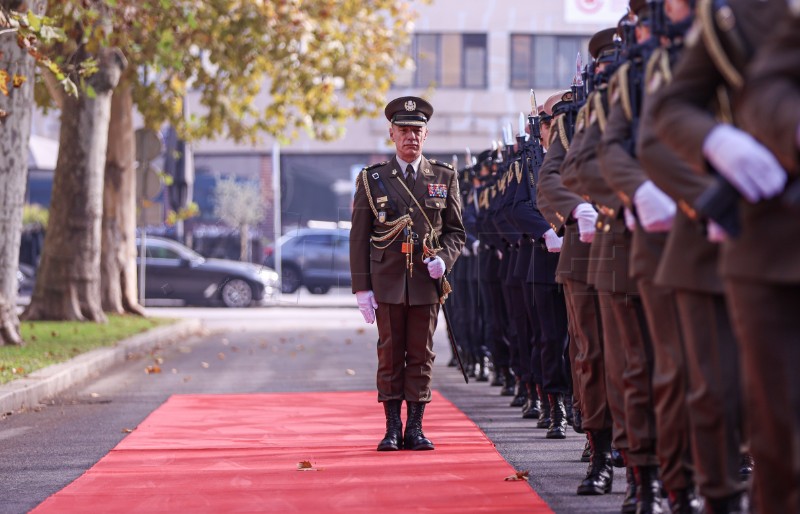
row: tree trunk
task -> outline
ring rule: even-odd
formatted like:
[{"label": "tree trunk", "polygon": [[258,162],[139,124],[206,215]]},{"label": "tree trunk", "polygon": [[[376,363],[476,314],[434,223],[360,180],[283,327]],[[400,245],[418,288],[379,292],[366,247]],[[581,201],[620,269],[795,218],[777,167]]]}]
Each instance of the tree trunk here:
[{"label": "tree trunk", "polygon": [[86,320],[102,322],[106,320],[100,301],[100,256],[103,185],[112,91],[118,83],[126,62],[121,52],[111,49],[103,49],[98,58],[99,70],[87,80],[97,93],[94,99],[82,92],[79,98],[69,97],[65,98],[61,116],[60,147],[54,178],[49,221],[39,272],[31,302],[23,315],[24,320]]},{"label": "tree trunk", "polygon": [[111,102],[111,113],[106,157],[103,196],[102,240],[100,284],[101,290],[101,302],[104,312],[119,313],[131,313],[144,316],[144,311],[137,300],[137,281],[135,236],[136,224],[136,178],[134,166],[135,148],[132,113],[133,103],[130,85],[124,80],[114,91]]},{"label": "tree trunk", "polygon": [[249,249],[249,224],[241,224],[240,227],[240,260],[244,262],[250,262]]},{"label": "tree trunk", "polygon": [[[9,88],[9,96],[0,95],[0,108],[8,114],[0,122],[0,344],[22,344],[16,307],[18,284],[17,276],[22,226],[22,217],[28,167],[28,146],[31,129],[31,112],[33,103],[34,59],[20,48],[15,34],[0,35],[0,68],[28,78],[19,88]],[[46,0],[30,2],[31,11],[40,15],[46,10]],[[20,8],[17,2],[2,0],[0,4],[5,8]]]}]

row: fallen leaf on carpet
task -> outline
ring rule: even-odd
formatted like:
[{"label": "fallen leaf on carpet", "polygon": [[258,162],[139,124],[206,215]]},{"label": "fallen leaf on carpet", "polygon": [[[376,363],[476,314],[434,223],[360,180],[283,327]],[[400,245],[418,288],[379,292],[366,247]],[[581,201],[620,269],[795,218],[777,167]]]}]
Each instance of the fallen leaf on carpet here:
[{"label": "fallen leaf on carpet", "polygon": [[360,328],[356,330],[357,334],[363,334],[365,333],[365,329],[364,328]]},{"label": "fallen leaf on carpet", "polygon": [[525,470],[526,471],[518,471],[513,475],[509,476],[504,479],[506,481],[517,481],[521,480],[528,481],[529,479],[529,471]]},{"label": "fallen leaf on carpet", "polygon": [[313,468],[313,466],[310,461],[300,461],[297,466],[298,471],[299,470],[306,471],[317,471],[317,469]]},{"label": "fallen leaf on carpet", "polygon": [[224,353],[223,352],[219,352],[217,356],[219,360],[225,360],[226,357]]},{"label": "fallen leaf on carpet", "polygon": [[152,365],[145,368],[145,372],[146,374],[150,374],[161,373],[161,367],[156,365]]},{"label": "fallen leaf on carpet", "polygon": [[201,362],[201,366],[204,368],[209,368],[210,364],[206,362]]},{"label": "fallen leaf on carpet", "polygon": [[347,369],[346,372],[346,374],[352,376],[356,374],[355,370],[351,369]]},{"label": "fallen leaf on carpet", "polygon": [[133,429],[127,428],[123,428],[122,431],[122,433],[132,433],[133,431]]}]

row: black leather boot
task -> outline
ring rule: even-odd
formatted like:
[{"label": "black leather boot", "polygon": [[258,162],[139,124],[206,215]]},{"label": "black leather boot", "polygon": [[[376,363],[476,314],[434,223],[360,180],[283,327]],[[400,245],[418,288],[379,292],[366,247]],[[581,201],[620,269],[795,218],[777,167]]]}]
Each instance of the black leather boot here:
[{"label": "black leather boot", "polygon": [[696,495],[693,487],[686,488],[668,492],[668,501],[670,514],[702,514],[703,510],[703,506],[701,501]]},{"label": "black leather boot", "polygon": [[402,435],[402,429],[401,410],[402,400],[390,400],[383,403],[386,419],[386,432],[384,437],[377,447],[377,451],[396,451],[402,449],[403,444]]},{"label": "black leather boot", "polygon": [[573,403],[573,399],[571,394],[564,395],[564,401],[566,416],[566,421],[569,426],[574,426]]},{"label": "black leather boot", "polygon": [[577,406],[573,406],[573,422],[572,426],[574,431],[577,433],[583,434],[584,430],[582,426],[582,415],[581,411]]},{"label": "black leather boot", "polygon": [[623,468],[627,467],[623,456],[622,452],[612,447],[612,466],[619,468]]},{"label": "black leather boot", "polygon": [[550,417],[551,409],[550,403],[548,395],[544,395],[541,385],[537,384],[536,388],[538,395],[541,400],[540,415],[537,422],[537,428],[549,428],[551,421]]},{"label": "black leather boot", "polygon": [[488,360],[484,355],[478,359],[478,369],[476,373],[476,382],[489,382],[488,364]]},{"label": "black leather boot", "polygon": [[508,406],[515,407],[522,407],[525,403],[527,399],[527,393],[520,377],[515,378],[515,390],[516,392],[514,397]]},{"label": "black leather boot", "polygon": [[637,466],[633,469],[636,475],[638,496],[636,514],[663,514],[663,509],[661,503],[661,484],[658,475],[658,466]]},{"label": "black leather boot", "polygon": [[587,440],[584,447],[581,457],[581,462],[591,462],[592,450],[587,434]]},{"label": "black leather boot", "polygon": [[493,374],[492,379],[489,386],[498,387],[503,386],[503,373],[501,368],[493,366]]},{"label": "black leather boot", "polygon": [[503,383],[502,388],[500,394],[502,396],[514,396],[515,392],[514,393],[515,380],[513,375],[508,368],[503,368]]},{"label": "black leather boot", "polygon": [[637,509],[637,500],[638,490],[635,473],[632,467],[626,467],[626,482],[627,484],[624,498],[621,507],[622,514],[635,514]]},{"label": "black leather boot", "polygon": [[755,462],[751,454],[747,453],[742,453],[741,458],[739,472],[741,481],[745,482],[749,480],[752,475],[754,468]]},{"label": "black leather boot", "polygon": [[411,402],[407,401],[407,421],[403,444],[406,449],[418,451],[421,450],[434,450],[433,443],[425,437],[422,428],[422,422],[424,410],[426,404],[421,402]]},{"label": "black leather boot", "polygon": [[578,487],[577,492],[578,495],[600,495],[609,493],[611,491],[613,482],[613,468],[611,464],[611,429],[592,431],[587,432],[588,439],[592,450],[591,462],[585,478]]},{"label": "black leather boot", "polygon": [[541,409],[541,403],[534,385],[530,383],[526,383],[527,397],[526,403],[522,410],[522,417],[525,419],[538,419]]},{"label": "black leather boot", "polygon": [[[546,438],[553,439],[565,439],[567,426],[564,398],[563,394],[555,394],[553,395],[548,395],[551,409],[551,423],[546,434]],[[609,445],[609,454],[610,452],[610,443]]]}]

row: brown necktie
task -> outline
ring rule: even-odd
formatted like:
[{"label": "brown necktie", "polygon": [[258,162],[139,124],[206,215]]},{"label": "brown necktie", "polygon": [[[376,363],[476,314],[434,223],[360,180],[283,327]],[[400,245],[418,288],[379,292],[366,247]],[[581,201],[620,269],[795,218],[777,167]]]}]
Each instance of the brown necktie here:
[{"label": "brown necktie", "polygon": [[406,170],[406,183],[410,191],[413,191],[415,183],[414,170],[412,165],[408,163]]}]

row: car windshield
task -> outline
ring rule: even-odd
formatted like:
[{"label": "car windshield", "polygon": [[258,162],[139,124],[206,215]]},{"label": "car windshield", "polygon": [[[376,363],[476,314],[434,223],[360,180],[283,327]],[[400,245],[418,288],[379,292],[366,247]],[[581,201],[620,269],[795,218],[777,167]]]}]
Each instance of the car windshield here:
[{"label": "car windshield", "polygon": [[[148,258],[177,259],[183,259],[191,261],[199,261],[201,262],[205,260],[203,256],[191,249],[179,243],[172,241],[160,239],[152,239],[148,238],[146,241]],[[137,254],[142,241],[137,240]]]}]

